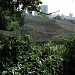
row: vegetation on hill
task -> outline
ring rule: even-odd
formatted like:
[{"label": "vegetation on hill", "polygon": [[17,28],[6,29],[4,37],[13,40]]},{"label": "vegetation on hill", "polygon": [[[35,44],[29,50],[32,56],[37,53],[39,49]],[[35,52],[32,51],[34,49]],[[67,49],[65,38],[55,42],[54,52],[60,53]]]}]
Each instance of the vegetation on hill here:
[{"label": "vegetation on hill", "polygon": [[75,24],[75,20],[66,20],[72,23],[73,24]]},{"label": "vegetation on hill", "polygon": [[61,16],[60,15],[56,15],[58,16],[53,17],[53,19],[60,20],[61,20]]},{"label": "vegetation on hill", "polygon": [[21,28],[23,32],[23,34],[27,34],[31,36],[34,42],[35,41],[39,42],[48,41],[54,38],[55,39],[57,40],[59,37],[61,41],[61,39],[60,36],[64,38],[62,39],[68,38],[66,37],[71,36],[75,33],[74,32],[75,25],[71,23],[68,21],[65,20],[61,21],[63,20],[58,20],[50,19],[47,17],[37,16],[25,15],[24,18],[24,26],[21,27]]}]

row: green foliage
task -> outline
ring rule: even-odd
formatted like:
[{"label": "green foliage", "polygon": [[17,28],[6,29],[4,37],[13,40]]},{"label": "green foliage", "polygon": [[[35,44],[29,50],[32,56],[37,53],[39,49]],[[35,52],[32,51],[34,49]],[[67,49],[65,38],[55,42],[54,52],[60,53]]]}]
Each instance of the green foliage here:
[{"label": "green foliage", "polygon": [[15,16],[15,18],[11,16],[5,15],[5,18],[7,22],[6,30],[13,31],[16,29],[18,29],[20,26],[20,21],[17,16],[16,18]]},{"label": "green foliage", "polygon": [[10,0],[0,0],[0,4],[1,10],[10,10],[12,14],[15,10],[16,12],[19,11],[17,12],[21,11],[19,9],[19,5],[22,4],[22,10],[27,9],[30,11],[36,10],[34,11],[39,11],[39,4],[43,3],[39,0],[16,0],[18,1],[14,0],[16,1]]},{"label": "green foliage", "polygon": [[66,47],[63,45],[57,45],[53,43],[49,42],[45,44],[41,45],[40,46],[35,44],[31,43],[28,37],[29,36],[24,35],[26,36],[20,36],[16,35],[14,36],[1,36],[0,39],[0,73],[3,75],[20,75],[18,74],[25,75],[62,75],[63,73],[63,59],[66,54],[65,51],[66,53]]},{"label": "green foliage", "polygon": [[43,66],[43,70],[42,67],[39,68],[41,68],[42,72],[43,73],[39,73],[39,75],[44,75],[42,74],[47,75],[62,75],[63,65],[62,63],[63,59],[64,55],[65,56],[66,47],[63,45],[59,45],[53,44],[50,42],[46,44],[45,43],[42,47],[40,46],[34,46],[33,48],[36,52],[40,60],[39,62],[41,62],[41,63],[40,67],[41,65]]},{"label": "green foliage", "polygon": [[29,42],[30,41],[26,41],[29,39],[25,36],[24,38],[20,36],[15,36],[17,35],[13,36],[4,36],[0,37],[0,73],[4,71],[7,71],[9,74],[10,70],[9,71],[10,67],[12,70],[12,67],[16,67],[18,63],[18,59],[17,59],[19,51],[29,48],[28,44]]},{"label": "green foliage", "polygon": [[57,15],[58,16],[53,17],[53,19],[60,20],[61,20],[61,16]]},{"label": "green foliage", "polygon": [[13,31],[14,30],[18,28],[19,26],[19,22],[17,21],[13,21],[10,23],[11,24],[7,26],[7,30]]},{"label": "green foliage", "polygon": [[75,24],[75,20],[67,20],[70,22],[74,24]]},{"label": "green foliage", "polygon": [[[32,12],[32,11],[37,11],[37,12],[40,12],[40,7],[39,4],[43,3],[40,0],[17,0],[17,1],[16,0],[14,1],[14,0],[0,0],[0,28],[1,30],[15,30],[19,26],[21,26],[18,24],[18,20],[20,23],[21,15],[24,12],[23,10],[28,10],[29,12]],[[12,18],[14,17],[14,20],[16,18],[17,20],[15,20],[16,22],[10,22],[10,19],[9,22],[6,21],[7,19],[4,18],[8,18],[6,16],[8,16]],[[20,5],[22,5],[22,8],[20,9]],[[12,17],[11,16],[12,16]],[[12,21],[13,21],[13,20]],[[10,22],[10,23],[9,22]]]},{"label": "green foliage", "polygon": [[9,14],[11,13],[8,11],[6,13],[5,12],[3,16],[0,16],[1,21],[0,19],[1,24],[0,29],[3,30],[8,30],[12,31],[18,28],[19,26],[20,28],[20,20],[17,16],[13,16]]},{"label": "green foliage", "polygon": [[67,53],[65,58],[64,59],[63,65],[64,67],[63,66],[64,72],[63,70],[64,74],[65,75],[74,75],[75,73],[75,38],[71,39],[71,40],[67,42],[66,47],[68,51],[68,53]]}]

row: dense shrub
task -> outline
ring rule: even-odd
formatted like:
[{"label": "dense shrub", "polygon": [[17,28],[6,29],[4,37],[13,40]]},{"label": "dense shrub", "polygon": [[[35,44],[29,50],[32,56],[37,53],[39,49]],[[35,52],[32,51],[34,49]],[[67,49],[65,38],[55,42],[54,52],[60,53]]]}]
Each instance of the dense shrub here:
[{"label": "dense shrub", "polygon": [[61,20],[61,16],[60,15],[56,15],[58,16],[53,17],[53,19],[60,20]]},{"label": "dense shrub", "polygon": [[66,20],[72,23],[73,24],[75,24],[75,20]]},{"label": "dense shrub", "polygon": [[[29,43],[29,41],[27,41],[28,39],[27,37],[16,36],[16,35],[15,36],[2,36],[2,37],[0,37],[0,63],[2,64],[0,65],[0,72],[4,71],[5,70],[9,72],[10,71],[9,68],[16,67],[18,63],[18,59],[17,59],[19,51],[26,49],[28,50],[29,49],[29,44],[28,43]],[[28,48],[28,49],[27,48]],[[14,66],[15,65],[15,66]]]},{"label": "dense shrub", "polygon": [[6,30],[13,31],[16,29],[18,29],[20,27],[20,23],[18,19],[15,17],[16,18],[6,15],[5,18],[7,22]]},{"label": "dense shrub", "polygon": [[13,16],[9,10],[4,11],[4,9],[2,12],[0,7],[0,9],[1,13],[0,11],[0,30],[11,30],[12,31],[18,28],[19,26],[20,28],[20,19],[21,15],[18,14],[18,11],[15,16],[15,13]]},{"label": "dense shrub", "polygon": [[49,42],[49,43],[44,44],[41,46],[31,43],[28,37],[29,36],[22,36],[24,37],[16,35],[14,36],[6,36],[0,37],[0,73],[3,75],[20,75],[18,74],[23,75],[62,75],[63,73],[63,59],[66,54],[65,51],[66,53],[66,47],[63,45],[57,45],[53,43]]},{"label": "dense shrub", "polygon": [[64,59],[63,65],[64,67],[63,66],[64,70],[64,75],[74,75],[75,73],[75,39],[71,39],[73,40],[68,41],[66,45],[66,47],[68,51],[68,53],[67,53],[65,58]]}]

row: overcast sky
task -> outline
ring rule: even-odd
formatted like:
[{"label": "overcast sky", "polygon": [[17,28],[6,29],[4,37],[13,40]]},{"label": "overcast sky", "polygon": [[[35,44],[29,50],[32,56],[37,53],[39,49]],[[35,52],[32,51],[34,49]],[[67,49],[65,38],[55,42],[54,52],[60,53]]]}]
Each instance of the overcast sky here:
[{"label": "overcast sky", "polygon": [[60,12],[56,14],[62,14],[62,13],[67,16],[69,16],[67,15],[71,12],[75,17],[75,0],[41,0],[43,3],[43,5],[48,5],[48,11],[49,13],[52,12],[60,10]]}]

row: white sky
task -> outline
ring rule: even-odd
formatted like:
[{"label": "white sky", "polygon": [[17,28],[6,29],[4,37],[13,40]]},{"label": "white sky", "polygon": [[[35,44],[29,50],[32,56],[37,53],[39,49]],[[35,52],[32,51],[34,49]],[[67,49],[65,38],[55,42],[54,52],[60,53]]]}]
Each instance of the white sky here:
[{"label": "white sky", "polygon": [[62,14],[62,13],[67,16],[68,16],[70,12],[74,15],[72,16],[75,16],[75,0],[41,0],[43,3],[43,5],[48,5],[48,12],[51,13],[49,12],[54,12],[59,10],[61,11],[56,14]]}]

